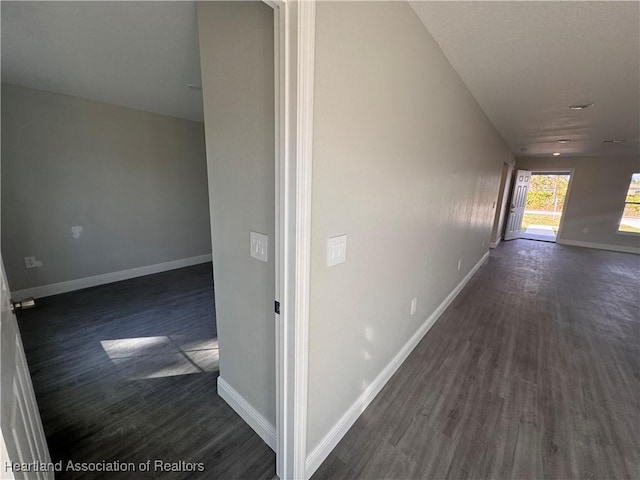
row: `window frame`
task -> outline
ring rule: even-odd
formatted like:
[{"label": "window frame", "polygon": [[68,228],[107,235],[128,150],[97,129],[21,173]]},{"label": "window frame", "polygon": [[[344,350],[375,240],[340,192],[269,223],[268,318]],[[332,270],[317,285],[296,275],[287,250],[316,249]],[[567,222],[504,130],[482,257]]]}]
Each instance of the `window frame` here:
[{"label": "window frame", "polygon": [[615,233],[626,235],[632,235],[639,236],[640,232],[637,232],[621,230],[622,224],[622,220],[624,217],[628,205],[636,205],[640,206],[640,201],[628,201],[629,196],[629,192],[632,186],[635,177],[640,178],[640,172],[633,172],[629,181],[627,189],[625,190],[625,194],[623,207],[619,218],[618,227]]}]

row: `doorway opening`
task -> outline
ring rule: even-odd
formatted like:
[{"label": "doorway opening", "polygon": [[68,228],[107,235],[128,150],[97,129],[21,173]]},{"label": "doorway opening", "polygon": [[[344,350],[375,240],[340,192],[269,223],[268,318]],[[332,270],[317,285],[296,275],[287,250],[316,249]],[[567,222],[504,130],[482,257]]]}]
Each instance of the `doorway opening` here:
[{"label": "doorway opening", "polygon": [[[4,255],[12,244],[18,247],[11,257],[15,272],[32,275],[43,265],[50,285],[16,283],[20,298],[31,296],[46,298],[20,317],[29,362],[44,366],[34,373],[33,379],[54,460],[98,461],[107,451],[119,460],[135,463],[151,458],[206,464],[206,476],[273,476],[276,462],[273,452],[265,442],[239,416],[230,416],[231,407],[215,394],[218,371],[218,323],[213,294],[207,172],[203,121],[179,117],[181,111],[142,109],[104,102],[87,106],[93,99],[47,91],[47,84],[34,92],[2,83],[3,134],[15,127],[13,155],[45,161],[43,168],[33,168],[27,177],[11,173],[3,141],[3,171],[12,182],[25,177],[38,189],[13,188],[13,192],[38,191],[33,200],[58,199],[28,210],[22,218],[10,223],[13,243],[2,241]],[[17,48],[30,46],[18,37],[40,31],[48,37],[48,42],[35,42],[33,57],[55,58],[44,50],[45,45],[74,58],[48,62],[52,66],[63,65],[63,73],[76,72],[74,83],[102,76],[90,73],[90,65],[104,66],[127,86],[141,86],[145,95],[129,95],[139,100],[175,83],[177,94],[161,94],[164,107],[175,97],[183,111],[202,101],[196,6],[195,2],[166,2],[155,5],[130,2],[94,6],[91,2],[66,6],[59,4],[3,5],[3,81],[10,70],[5,68],[8,53],[23,61],[17,65],[38,65]],[[277,181],[263,172],[278,169],[270,154],[253,156],[269,166],[251,169],[273,199],[263,203],[272,224],[280,207]],[[249,7],[268,11],[259,17],[264,38],[252,43],[261,53],[273,48],[273,14],[266,6],[256,2]],[[123,81],[138,71],[131,66],[118,71],[111,62],[127,57],[126,52],[137,54],[139,71],[155,73],[148,81]],[[49,222],[32,221],[34,212],[50,213],[46,206],[67,208],[47,216],[69,224],[46,237],[41,230]],[[279,77],[273,90],[269,81],[252,90],[268,97],[260,105],[272,116],[274,97],[281,91]],[[253,297],[264,296],[264,325],[272,325],[274,291],[251,291]],[[33,141],[23,127],[25,119],[62,145]],[[257,135],[255,141],[276,151],[276,163],[283,148],[279,132],[272,127],[264,136],[275,137],[274,147]],[[97,49],[78,35],[54,35],[54,31],[73,32],[76,24],[100,41]],[[45,26],[39,21],[33,29],[14,21],[14,29],[5,29],[5,19],[18,17],[30,26],[40,19],[62,19]],[[85,57],[70,54],[74,47],[91,52],[90,61],[74,69],[68,65]],[[274,78],[274,63],[270,56],[253,56],[263,60],[265,78]],[[45,260],[33,271],[21,261],[25,253]],[[259,336],[270,359],[276,333]],[[30,241],[17,242],[16,225],[29,227]],[[223,443],[243,446],[253,453],[248,460],[239,448],[220,448]],[[66,243],[49,255],[51,237]],[[274,123],[284,123],[284,110],[278,104]],[[67,269],[58,280],[51,272],[60,264]],[[26,464],[36,458],[14,456],[10,448],[11,459]],[[249,227],[237,245],[244,255]],[[279,260],[265,275],[272,283]],[[6,202],[3,178],[3,206],[19,207],[19,202]],[[270,385],[275,384],[274,368],[266,369]],[[100,62],[97,52],[116,52]],[[115,42],[108,21],[118,24]],[[34,176],[40,172],[50,178],[34,183]],[[29,10],[9,16],[5,8]],[[252,105],[256,120],[268,119]],[[284,18],[284,8],[274,1],[275,11]],[[141,40],[140,51],[134,48],[130,38]],[[42,149],[46,154],[33,154],[26,147]],[[64,188],[66,179],[75,180],[73,188]],[[12,31],[17,41],[4,42]],[[35,245],[33,239],[46,238],[46,243]],[[48,197],[41,184],[54,189]],[[252,221],[258,222],[255,208],[250,212]],[[57,312],[59,323],[54,322],[49,312]],[[269,226],[251,225],[263,233]],[[95,271],[79,270],[96,266],[105,268]],[[171,47],[159,48],[158,38]],[[157,75],[167,64],[168,74]],[[83,105],[63,108],[70,102]],[[115,218],[105,215],[115,209]],[[82,261],[84,251],[91,261]]]},{"label": "doorway opening", "polygon": [[556,241],[560,227],[567,193],[571,176],[570,172],[532,172],[526,199],[525,207],[522,217],[521,231],[520,238],[552,242]]}]

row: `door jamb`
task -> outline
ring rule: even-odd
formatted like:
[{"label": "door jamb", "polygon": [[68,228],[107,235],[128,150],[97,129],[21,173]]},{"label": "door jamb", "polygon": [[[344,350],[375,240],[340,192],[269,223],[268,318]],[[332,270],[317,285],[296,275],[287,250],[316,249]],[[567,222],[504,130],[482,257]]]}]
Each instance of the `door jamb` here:
[{"label": "door jamb", "polygon": [[[502,184],[502,173],[499,187],[501,187],[496,198],[496,204],[494,216],[494,221],[492,226],[489,247],[493,249],[497,247],[502,241],[508,213],[508,207],[511,194],[512,184],[514,173],[516,168],[513,160],[507,161],[506,159],[503,163],[503,170],[506,165],[507,167],[507,174],[504,180],[504,184]],[[500,217],[505,215],[503,227],[499,229]],[[495,228],[496,230],[496,238],[494,242],[493,238],[493,233]]]},{"label": "door jamb", "polygon": [[262,0],[274,10],[275,166],[275,255],[276,299],[279,303],[280,314],[275,313],[276,391],[276,472],[282,480],[306,478],[307,393],[311,219],[314,54],[315,50],[315,0],[300,1],[284,0]]},{"label": "door jamb", "polygon": [[274,64],[275,164],[275,290],[275,330],[275,346],[276,418],[276,440],[275,444],[276,462],[276,473],[281,479],[286,478],[287,470],[284,466],[290,462],[291,449],[288,431],[287,413],[290,407],[286,401],[287,396],[283,394],[284,382],[286,383],[287,374],[285,358],[287,345],[283,324],[289,321],[288,310],[285,306],[287,297],[285,281],[286,277],[288,244],[286,240],[286,181],[286,121],[287,117],[286,66],[286,2],[279,0],[263,0],[274,12]]}]

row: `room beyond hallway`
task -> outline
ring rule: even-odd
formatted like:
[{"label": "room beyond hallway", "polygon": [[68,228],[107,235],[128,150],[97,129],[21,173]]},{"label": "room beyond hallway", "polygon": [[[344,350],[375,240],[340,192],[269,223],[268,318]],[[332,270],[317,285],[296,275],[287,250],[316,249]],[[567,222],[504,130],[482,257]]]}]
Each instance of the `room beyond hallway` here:
[{"label": "room beyond hallway", "polygon": [[527,240],[514,240],[500,245],[420,343],[315,474],[312,480],[331,479],[519,479],[640,478],[640,442],[637,430],[640,423],[640,355],[638,306],[640,302],[640,258],[636,255],[574,247]]},{"label": "room beyond hallway", "polygon": [[[47,439],[53,461],[139,463],[158,460],[170,463],[185,462],[196,466],[196,471],[168,472],[148,472],[92,473],[68,471],[56,474],[56,479],[183,479],[214,478],[271,479],[275,472],[275,454],[217,394],[218,351],[211,262],[190,267],[41,299],[36,309],[20,312],[19,324]],[[204,471],[198,472],[197,463],[203,463]]]}]

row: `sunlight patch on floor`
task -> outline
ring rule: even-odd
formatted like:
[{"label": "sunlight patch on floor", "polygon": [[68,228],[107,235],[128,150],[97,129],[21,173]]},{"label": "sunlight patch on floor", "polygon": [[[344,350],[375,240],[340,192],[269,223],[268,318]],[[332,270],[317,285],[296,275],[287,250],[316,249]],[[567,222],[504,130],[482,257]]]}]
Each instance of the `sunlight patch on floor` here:
[{"label": "sunlight patch on floor", "polygon": [[217,339],[213,338],[203,339],[183,339],[170,336],[155,336],[105,340],[100,342],[103,349],[113,364],[126,378],[134,380],[167,377],[217,371],[219,367],[219,356]]}]

